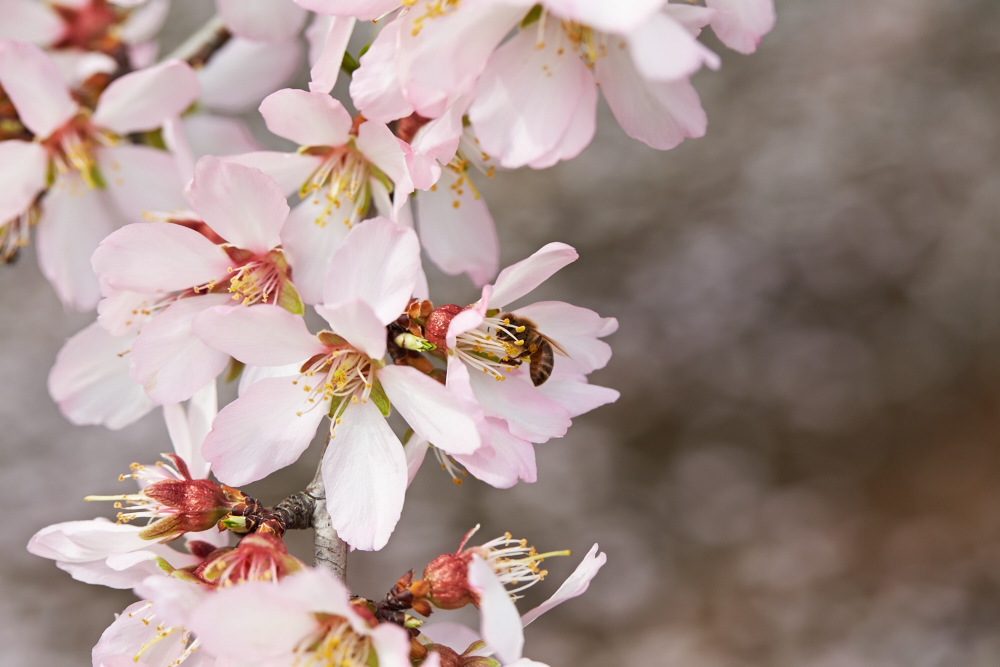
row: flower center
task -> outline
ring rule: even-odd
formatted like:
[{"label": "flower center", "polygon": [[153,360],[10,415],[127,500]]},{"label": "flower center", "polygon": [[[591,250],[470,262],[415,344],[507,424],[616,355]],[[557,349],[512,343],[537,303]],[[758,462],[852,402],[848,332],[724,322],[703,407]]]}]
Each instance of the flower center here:
[{"label": "flower center", "polygon": [[153,602],[147,602],[144,607],[128,613],[127,617],[131,618],[141,613],[141,621],[145,627],[153,627],[155,634],[152,639],[140,645],[138,652],[132,658],[133,662],[139,663],[144,654],[160,642],[170,637],[179,635],[181,645],[185,647],[181,655],[171,663],[171,667],[181,665],[199,648],[200,644],[198,639],[191,640],[190,633],[181,626],[165,626],[157,621],[155,613],[149,610],[153,607]]},{"label": "flower center", "polygon": [[109,146],[118,143],[118,138],[110,133],[92,128],[88,121],[89,112],[83,111],[41,143],[47,150],[57,172],[64,175],[72,171],[77,171],[89,189],[104,189],[107,185],[96,163],[93,153],[95,143]]},{"label": "flower center", "polygon": [[526,540],[514,540],[509,532],[474,549],[480,553],[484,550],[488,550],[485,557],[504,586],[516,586],[513,590],[507,591],[516,598],[516,593],[524,590],[543,580],[548,572],[539,568],[539,564],[547,558],[555,556],[568,556],[572,553],[567,550],[538,554],[534,547],[529,547]]},{"label": "flower center", "polygon": [[491,375],[499,382],[506,378],[504,373],[514,370],[522,362],[517,358],[525,352],[524,340],[517,336],[524,331],[525,327],[514,324],[507,318],[494,317],[486,317],[479,328],[462,333],[457,337],[455,351],[461,360],[471,367]]},{"label": "flower center", "polygon": [[349,228],[361,220],[369,208],[371,201],[370,181],[371,173],[371,165],[359,152],[348,146],[333,149],[300,190],[300,197],[304,199],[312,193],[327,187],[325,195],[326,203],[314,222],[319,227],[325,227],[328,219],[336,213],[343,216],[342,222]]},{"label": "flower center", "polygon": [[374,381],[375,366],[370,358],[346,344],[323,355],[318,355],[304,364],[298,377],[292,384],[300,385],[308,397],[309,408],[296,414],[300,416],[330,401],[329,413],[331,418],[330,434],[333,438],[335,428],[348,405],[366,402],[371,394]]},{"label": "flower center", "polygon": [[242,305],[251,305],[259,302],[268,303],[269,298],[277,292],[281,285],[283,274],[270,258],[263,259],[254,259],[237,268],[229,267],[229,273],[231,274],[229,292],[233,294],[232,299],[236,301],[242,301]]},{"label": "flower center", "polygon": [[298,659],[295,664],[302,667],[362,667],[367,664],[370,651],[370,640],[359,635],[351,628],[349,621],[339,616],[317,615],[320,623],[319,638],[315,636],[308,641],[308,646],[296,651]]}]

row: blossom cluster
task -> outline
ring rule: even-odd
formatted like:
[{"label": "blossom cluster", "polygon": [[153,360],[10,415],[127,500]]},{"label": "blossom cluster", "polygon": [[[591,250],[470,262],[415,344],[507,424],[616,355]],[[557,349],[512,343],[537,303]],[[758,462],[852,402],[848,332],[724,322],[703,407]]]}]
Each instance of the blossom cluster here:
[{"label": "blossom cluster", "polygon": [[[690,78],[704,66],[717,69],[721,59],[697,38],[707,25],[727,47],[749,54],[775,22],[771,0],[708,0],[706,4],[644,0],[615,3],[583,0],[216,0],[217,18],[179,50],[160,59],[157,37],[169,0],[3,0],[0,11],[0,258],[12,261],[33,236],[41,269],[67,308],[97,311],[96,320],[65,343],[49,375],[49,392],[70,422],[122,429],[161,405],[175,449],[161,464],[132,466],[138,492],[87,498],[113,501],[120,510],[116,524],[103,519],[56,524],[38,532],[28,548],[85,582],[135,590],[142,600],[123,611],[94,648],[95,665],[533,665],[522,653],[523,626],[554,605],[582,593],[605,560],[595,547],[549,601],[521,618],[512,601],[517,592],[543,579],[545,555],[508,536],[446,554],[428,564],[421,579],[405,573],[383,601],[351,596],[336,576],[288,555],[281,535],[300,526],[290,505],[267,508],[238,489],[295,462],[321,431],[326,443],[319,471],[323,519],[351,549],[376,550],[386,546],[401,516],[405,492],[429,450],[457,484],[467,472],[500,490],[537,479],[535,446],[565,435],[575,417],[618,399],[617,391],[589,383],[588,376],[608,363],[616,320],[562,301],[522,301],[578,256],[573,247],[555,241],[501,270],[496,226],[474,182],[519,167],[544,168],[579,155],[594,138],[599,87],[623,131],[654,148],[667,149],[706,132],[706,117]],[[429,291],[421,253],[447,276],[466,275],[476,289],[464,304],[435,303]],[[299,146],[295,151],[265,151],[236,115],[257,106],[270,132]],[[481,632],[416,618],[471,604],[481,609]],[[305,54],[298,36],[308,20],[309,90],[282,88]],[[375,21],[378,35],[355,55],[347,48],[358,21]],[[238,398],[218,409],[218,378],[239,382]],[[352,112],[330,93],[341,75],[348,75]],[[386,421],[393,411],[406,423],[402,438]],[[268,632],[243,633],[248,617]]]}]

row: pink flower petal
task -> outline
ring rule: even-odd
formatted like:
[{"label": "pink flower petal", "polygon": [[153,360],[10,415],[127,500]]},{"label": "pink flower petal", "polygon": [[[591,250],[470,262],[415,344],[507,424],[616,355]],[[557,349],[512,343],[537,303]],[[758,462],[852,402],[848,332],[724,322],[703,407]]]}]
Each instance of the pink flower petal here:
[{"label": "pink flower petal", "polygon": [[660,150],[665,150],[675,147],[686,138],[696,138],[704,135],[707,127],[707,118],[696,92],[688,80],[669,82],[647,82],[636,70],[631,58],[620,46],[624,41],[615,44],[616,38],[611,37],[607,55],[596,63],[595,72],[602,91],[616,119],[628,135]]},{"label": "pink flower petal", "polygon": [[480,299],[474,307],[467,308],[455,316],[449,324],[446,340],[447,347],[451,349],[455,347],[457,340],[457,336],[480,326],[485,318],[485,314],[490,307],[490,302],[493,288],[490,284],[482,287]]},{"label": "pink flower petal", "polygon": [[[329,206],[328,191],[315,191],[293,208],[281,232],[282,248],[289,263],[293,268],[294,283],[304,303],[313,305],[323,303],[323,288],[333,254],[350,231],[350,227],[333,215],[340,210],[338,206]],[[343,206],[352,205],[344,199]]]},{"label": "pink flower petal", "polygon": [[353,299],[360,299],[369,305],[382,324],[387,324],[399,317],[412,295],[420,267],[419,242],[414,230],[404,228],[382,217],[356,224],[333,254],[323,291],[324,303],[331,306]]},{"label": "pink flower petal", "polygon": [[405,143],[393,134],[385,124],[374,121],[367,121],[360,126],[355,144],[361,153],[392,180],[394,186],[393,193],[394,210],[398,211],[408,194],[414,191],[413,185],[406,162]]},{"label": "pink flower petal", "polygon": [[166,119],[180,114],[190,106],[199,95],[201,88],[194,70],[184,62],[172,59],[147,69],[127,74],[113,81],[101,96],[91,121],[97,126],[106,128],[120,134],[154,129],[162,125]]},{"label": "pink flower petal", "polygon": [[112,554],[129,552],[143,549],[150,546],[149,542],[139,537],[142,527],[115,523],[103,518],[66,522],[50,525],[40,530],[30,539],[27,548],[30,553],[48,559],[73,562],[86,562],[105,558]]},{"label": "pink flower petal", "polygon": [[332,525],[340,537],[354,548],[364,550],[378,550],[385,546],[401,514],[407,478],[407,465],[401,444],[374,403],[370,401],[349,406],[342,416],[322,462],[322,472],[327,494],[327,507],[330,512]]},{"label": "pink flower petal", "polygon": [[185,461],[192,476],[196,478],[208,478],[210,467],[201,454],[201,446],[210,429],[212,421],[218,412],[216,382],[213,380],[195,393],[190,400],[187,413],[181,403],[163,405],[163,415],[175,453]]},{"label": "pink flower petal", "polygon": [[0,141],[0,181],[4,186],[0,191],[0,220],[8,221],[25,212],[39,194],[47,185],[48,165],[48,155],[44,148],[36,143],[17,140]]},{"label": "pink flower petal", "polygon": [[215,308],[205,311],[194,321],[194,331],[206,344],[227,354],[246,364],[254,366],[280,366],[303,362],[316,354],[324,352],[325,348],[316,336],[310,333],[302,317],[291,313],[283,308],[272,306],[262,306],[248,307]]},{"label": "pink flower petal", "polygon": [[151,213],[161,213],[184,209],[187,205],[178,165],[174,157],[166,151],[123,143],[116,146],[104,148],[95,152],[98,164],[106,183],[106,190],[124,217],[131,222],[143,222],[149,219]]},{"label": "pink flower petal", "polygon": [[561,24],[552,20],[547,27],[542,48],[538,48],[536,30],[522,31],[498,48],[491,58],[478,83],[476,97],[469,109],[469,117],[484,152],[497,159],[502,166],[512,168],[524,166],[555,150],[573,123],[577,108],[585,102],[590,105],[585,112],[592,116],[596,113],[596,96],[583,94],[595,86],[593,75],[576,53],[561,46]]},{"label": "pink flower petal", "polygon": [[216,0],[216,7],[229,29],[235,34],[246,39],[274,43],[284,42],[293,39],[300,31],[307,17],[307,13],[287,0]]},{"label": "pink flower petal", "polygon": [[161,623],[166,626],[177,625],[184,625],[189,619],[191,614],[212,592],[205,587],[195,582],[172,577],[161,576],[147,577],[135,587],[135,593],[140,596],[153,601],[158,625]]},{"label": "pink flower petal", "polygon": [[531,161],[528,165],[533,169],[543,169],[551,167],[560,161],[575,158],[591,143],[596,131],[596,110],[598,98],[597,86],[589,86],[584,89],[562,137],[548,152]]},{"label": "pink flower petal", "polygon": [[280,244],[280,232],[290,210],[281,189],[274,179],[257,169],[221,161],[216,157],[206,156],[197,162],[189,197],[192,207],[210,227],[232,245],[262,255]]},{"label": "pink flower petal", "polygon": [[598,545],[594,544],[588,553],[570,576],[549,599],[525,614],[521,619],[523,626],[527,626],[544,613],[565,601],[581,595],[586,592],[591,581],[606,562],[607,558],[605,553],[598,554]]},{"label": "pink flower petal", "polygon": [[324,158],[320,156],[269,151],[260,151],[252,153],[227,157],[222,161],[229,163],[242,165],[258,169],[274,179],[277,183],[286,197],[299,191],[316,169],[322,164]]},{"label": "pink flower petal", "polygon": [[39,138],[45,139],[76,115],[79,107],[72,98],[56,63],[45,53],[33,45],[15,41],[2,41],[0,45],[0,85],[16,108],[22,123]]},{"label": "pink flower petal", "polygon": [[211,58],[206,66],[197,72],[202,90],[198,103],[206,109],[231,113],[244,113],[257,106],[266,96],[287,83],[297,70],[302,60],[303,48],[296,39],[275,44],[252,41],[236,37],[232,39]]},{"label": "pink flower petal", "polygon": [[468,568],[468,581],[470,589],[478,593],[482,636],[488,645],[495,650],[497,656],[505,665],[521,658],[524,640],[520,616],[514,603],[488,563],[478,556],[474,554]]},{"label": "pink flower petal", "polygon": [[404,446],[404,452],[406,457],[408,474],[407,477],[407,488],[411,484],[424,460],[429,447],[428,441],[414,432]]},{"label": "pink flower petal", "polygon": [[507,420],[512,435],[539,444],[553,437],[563,437],[572,421],[569,412],[559,404],[545,397],[539,389],[532,384],[525,371],[519,371],[508,374],[503,382],[495,380],[490,374],[472,373],[470,377],[471,386],[486,415]]},{"label": "pink flower petal", "polygon": [[616,390],[588,383],[586,376],[582,375],[560,375],[555,374],[539,387],[542,394],[567,409],[571,417],[576,417],[604,405],[617,401],[621,394]]},{"label": "pink flower petal", "polygon": [[754,53],[762,37],[773,29],[776,20],[773,0],[706,0],[707,7],[717,10],[712,22],[712,27],[719,39],[728,47],[745,54]]},{"label": "pink flower petal", "polygon": [[555,242],[546,245],[527,258],[504,269],[499,275],[493,286],[490,304],[492,308],[502,308],[524,296],[533,290],[559,270],[577,259],[579,254],[572,247],[562,243]]},{"label": "pink flower petal", "polygon": [[414,110],[407,98],[400,78],[397,57],[399,33],[405,22],[396,20],[389,23],[381,30],[366,53],[360,58],[360,67],[352,76],[350,86],[351,99],[366,118],[372,121],[387,123],[395,119],[408,117]]},{"label": "pink flower petal", "polygon": [[213,473],[224,483],[237,486],[261,479],[275,471],[293,463],[309,445],[319,424],[329,409],[329,402],[310,403],[301,383],[295,383],[297,376],[279,378],[267,378],[251,384],[240,397],[221,410],[202,447],[202,454],[212,465]]},{"label": "pink flower petal", "polygon": [[344,55],[356,23],[356,19],[343,17],[325,17],[318,15],[306,33],[312,46],[314,42],[313,32],[320,33],[315,36],[318,48],[318,54],[311,64],[309,90],[313,92],[330,94],[338,80]]},{"label": "pink flower petal", "polygon": [[340,102],[326,93],[310,92],[293,89],[284,89],[271,94],[260,104],[260,112],[264,118],[271,132],[303,146],[341,146],[347,143],[352,123],[351,116]]},{"label": "pink flower petal", "polygon": [[477,633],[468,627],[453,622],[430,622],[420,627],[421,634],[429,638],[433,643],[448,647],[460,654],[473,644],[481,639]]},{"label": "pink flower petal", "polygon": [[470,172],[459,174],[447,166],[442,173],[442,177],[432,191],[418,193],[416,197],[416,208],[421,244],[430,259],[447,275],[468,274],[470,278],[479,288],[496,275],[499,263],[499,248],[493,220],[484,201],[467,181]]},{"label": "pink flower petal", "polygon": [[626,3],[609,3],[603,0],[545,0],[545,8],[558,16],[590,27],[596,30],[608,32],[625,32],[638,28],[653,17],[663,4],[663,0],[631,0]]},{"label": "pink flower petal", "polygon": [[384,356],[386,348],[386,333],[385,326],[368,304],[360,299],[353,299],[333,306],[317,306],[316,311],[327,320],[333,331],[344,338],[354,347],[373,359],[380,359]]},{"label": "pink flower petal", "polygon": [[674,81],[690,77],[704,65],[717,70],[721,63],[719,57],[695,38],[684,25],[667,14],[657,12],[640,27],[629,33],[627,39],[630,53],[637,70],[645,79],[659,81]]},{"label": "pink flower petal", "polygon": [[127,667],[135,654],[136,648],[148,643],[152,644],[151,648],[144,653],[142,662],[132,662],[132,667],[158,667],[179,659],[185,649],[184,633],[176,632],[154,643],[161,633],[158,621],[148,620],[155,617],[155,609],[150,609],[148,602],[140,600],[127,607],[104,632],[92,652],[93,666],[98,667]]},{"label": "pink flower petal", "polygon": [[228,156],[253,152],[260,150],[261,146],[253,136],[245,122],[240,119],[206,114],[188,114],[179,122],[191,152],[191,158],[187,181],[193,176],[194,161],[206,155]]},{"label": "pink flower petal", "polygon": [[364,21],[373,20],[398,8],[401,4],[399,0],[296,0],[297,4],[306,9],[322,14],[338,16],[350,16]]},{"label": "pink flower petal", "polygon": [[127,225],[107,236],[93,254],[93,267],[100,279],[113,288],[151,294],[157,294],[187,290],[194,287],[227,280],[232,261],[222,248],[192,229],[172,223],[150,222]]},{"label": "pink flower petal", "polygon": [[[383,623],[368,631],[376,654],[377,654],[379,667],[411,667],[412,663],[409,658],[410,652],[410,639],[408,634],[402,627],[389,623]],[[425,662],[421,664],[433,667]]]},{"label": "pink flower petal", "polygon": [[144,326],[131,347],[131,379],[142,385],[150,398],[161,404],[170,404],[186,400],[220,374],[229,362],[229,356],[205,345],[193,332],[192,325],[195,318],[205,310],[230,301],[225,294],[208,294],[177,300]]},{"label": "pink flower petal", "polygon": [[83,311],[94,309],[101,297],[99,282],[91,266],[90,258],[100,243],[121,221],[103,192],[89,189],[73,171],[58,179],[50,189],[43,203],[42,214],[37,229],[36,245],[41,271],[53,286],[64,305]]},{"label": "pink flower petal", "polygon": [[463,405],[458,396],[454,395],[440,383],[412,367],[390,365],[378,370],[376,374],[392,404],[415,432],[428,440],[436,447],[450,454],[470,454],[480,447],[481,441],[476,419],[483,420],[481,412],[477,415],[471,410],[479,407],[474,405]]},{"label": "pink flower petal", "polygon": [[455,459],[467,469],[472,475],[496,488],[510,488],[522,480],[529,483],[535,482],[537,478],[537,470],[533,445],[525,440],[511,435],[506,423],[496,418],[488,418],[489,430],[488,444],[484,444],[482,448],[470,455],[454,455]]},{"label": "pink flower petal", "polygon": [[103,425],[112,430],[117,430],[134,422],[156,407],[140,386],[132,382],[129,376],[129,350],[135,335],[113,337],[100,324],[95,322],[69,339],[60,351],[48,378],[49,393],[58,404],[61,412],[69,421],[77,425]]},{"label": "pink flower petal", "polygon": [[117,35],[127,44],[134,45],[153,39],[163,26],[167,18],[170,8],[170,0],[149,0],[143,3],[133,3],[137,6],[129,12],[125,20],[120,24]]},{"label": "pink flower petal", "polygon": [[597,339],[612,334],[618,329],[618,321],[614,318],[604,318],[591,310],[556,301],[534,303],[516,309],[517,314],[527,318],[536,324],[539,331],[559,344],[566,352],[566,356],[557,353],[554,365],[561,372],[585,374],[604,367],[610,359],[612,351],[609,345]]},{"label": "pink flower petal", "polygon": [[5,18],[0,24],[0,40],[16,40],[44,47],[50,46],[61,39],[66,30],[66,25],[57,13],[51,7],[33,0],[1,0],[0,5],[0,14]]}]

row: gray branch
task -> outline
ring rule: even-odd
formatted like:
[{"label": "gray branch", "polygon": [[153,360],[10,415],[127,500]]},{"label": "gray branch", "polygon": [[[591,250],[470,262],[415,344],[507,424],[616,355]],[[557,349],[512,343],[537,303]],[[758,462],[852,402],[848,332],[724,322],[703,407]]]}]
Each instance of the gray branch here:
[{"label": "gray branch", "polygon": [[231,34],[220,15],[213,15],[202,27],[167,56],[163,60],[177,59],[185,61],[196,69],[204,66],[215,52],[227,43],[231,37]]}]

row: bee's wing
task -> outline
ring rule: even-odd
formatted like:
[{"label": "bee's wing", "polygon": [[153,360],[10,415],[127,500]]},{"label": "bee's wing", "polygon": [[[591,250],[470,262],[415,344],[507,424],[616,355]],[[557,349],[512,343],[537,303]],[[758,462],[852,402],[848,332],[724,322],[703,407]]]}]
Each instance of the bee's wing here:
[{"label": "bee's wing", "polygon": [[542,335],[542,338],[552,346],[554,350],[562,356],[569,357],[570,356],[559,343],[551,339],[546,336]]}]

